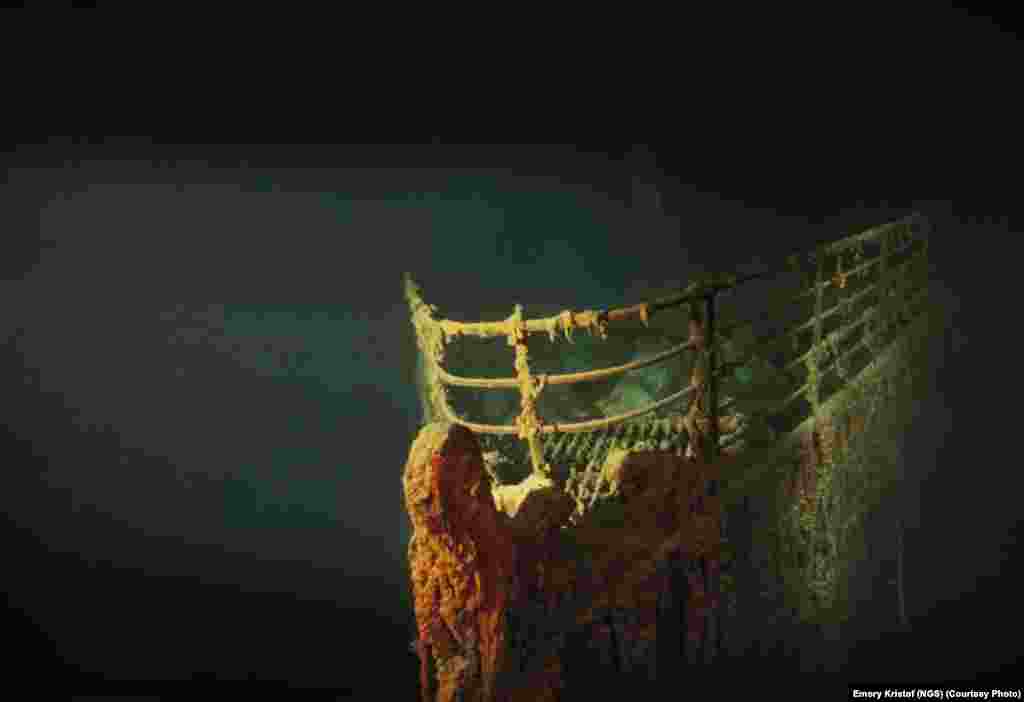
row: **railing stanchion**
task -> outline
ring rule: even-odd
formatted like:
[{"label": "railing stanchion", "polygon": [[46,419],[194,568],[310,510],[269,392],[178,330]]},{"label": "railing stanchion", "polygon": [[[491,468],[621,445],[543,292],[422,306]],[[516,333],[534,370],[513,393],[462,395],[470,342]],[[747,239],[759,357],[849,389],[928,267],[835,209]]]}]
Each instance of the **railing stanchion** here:
[{"label": "railing stanchion", "polygon": [[522,306],[517,304],[509,321],[508,345],[515,347],[515,363],[521,399],[521,412],[517,421],[519,438],[526,440],[533,470],[541,474],[550,474],[550,469],[544,462],[539,436],[541,427],[536,412],[535,402],[542,388],[538,386],[531,375],[528,360],[527,330],[522,315]]},{"label": "railing stanchion", "polygon": [[707,371],[708,384],[707,393],[709,428],[705,449],[706,459],[710,464],[716,460],[719,437],[718,422],[717,362],[715,348],[716,344],[715,333],[715,303],[717,292],[712,286],[705,300],[705,326],[708,370]]},{"label": "railing stanchion", "polygon": [[815,279],[815,316],[813,330],[813,337],[811,353],[808,357],[811,383],[810,388],[809,399],[812,409],[815,431],[818,430],[820,398],[820,356],[822,349],[823,323],[822,317],[824,301],[825,273],[825,247],[820,247],[816,252],[817,262],[817,269]]},{"label": "railing stanchion", "polygon": [[890,267],[892,247],[889,233],[887,232],[880,237],[880,259],[879,266],[880,276],[878,292],[880,300],[879,308],[882,325],[882,339],[886,340],[890,338],[894,323],[894,310],[892,286],[892,274]]}]

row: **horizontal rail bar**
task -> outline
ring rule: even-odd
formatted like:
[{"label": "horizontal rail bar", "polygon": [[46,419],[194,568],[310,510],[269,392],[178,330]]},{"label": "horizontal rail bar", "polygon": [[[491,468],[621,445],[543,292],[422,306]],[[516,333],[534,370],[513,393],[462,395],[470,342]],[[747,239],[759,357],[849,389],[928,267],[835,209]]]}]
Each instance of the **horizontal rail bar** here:
[{"label": "horizontal rail bar", "polygon": [[[819,287],[826,288],[834,285],[834,281],[830,278],[819,284],[815,283],[786,300],[774,305],[761,316],[772,317],[776,313],[787,308],[795,302],[799,302],[813,295]],[[859,275],[867,269],[882,260],[881,256],[876,256],[843,273],[844,277],[850,278]],[[754,320],[739,320],[725,325],[720,329],[723,334],[738,328],[752,325]],[[907,245],[889,255],[895,256],[901,254],[913,245]],[[846,304],[857,299],[863,294],[863,291],[855,296],[848,299]],[[872,289],[877,281],[868,284],[868,289]],[[901,267],[909,262],[900,262]],[[919,260],[916,255],[913,260]]]},{"label": "horizontal rail bar", "polygon": [[686,291],[657,299],[651,302],[612,310],[607,313],[609,320],[614,321],[630,318],[643,318],[644,314],[643,308],[647,308],[648,315],[686,303],[702,300],[751,281],[776,275],[775,271],[763,271],[743,276],[724,276],[727,280],[707,283],[695,291]]},{"label": "horizontal rail bar", "polygon": [[[447,319],[433,320],[436,325],[440,327],[446,336],[455,336],[462,335],[488,338],[509,336],[512,331],[513,322],[509,319],[489,322],[460,322]],[[564,315],[557,315],[547,318],[523,320],[523,325],[527,333],[555,333],[560,327],[565,329]],[[575,327],[586,328],[595,325],[602,313],[589,310],[580,312],[571,312],[571,324]]]},{"label": "horizontal rail bar", "polygon": [[[856,320],[850,322],[829,334],[829,342],[838,342],[844,340],[855,329],[860,325],[870,320],[879,313],[877,305],[864,310]],[[788,371],[805,361],[814,352],[812,348],[786,364],[781,370]],[[850,303],[855,298],[850,298]]]},{"label": "horizontal rail bar", "polygon": [[[859,326],[871,320],[880,314],[880,309],[877,305],[864,310],[856,320],[852,321],[830,333],[829,343],[837,343],[844,340]],[[813,353],[813,348],[784,365],[782,371],[788,371],[803,362]],[[915,292],[913,297],[907,303],[908,307],[915,305],[927,291],[927,285]],[[852,347],[839,356],[839,360],[844,359],[851,352],[861,346],[860,341],[858,344]],[[830,368],[835,364],[831,364],[822,368],[826,369]],[[871,335],[871,339],[877,335]]]},{"label": "horizontal rail bar", "polygon": [[838,240],[827,245],[823,249],[826,254],[844,251],[854,246],[858,243],[869,241],[879,237],[898,227],[907,225],[919,221],[924,221],[924,217],[919,213],[914,213],[899,220],[874,227],[854,235]]},{"label": "horizontal rail bar", "polygon": [[[768,410],[767,415],[773,415],[779,413],[806,392],[811,385],[810,380],[794,391],[777,405]],[[839,358],[842,360],[860,348],[865,347],[870,340],[881,337],[884,331],[878,331],[859,340],[857,344],[846,350]],[[832,370],[834,364],[819,368],[819,379]],[[893,344],[899,342],[900,338],[898,337],[888,343],[884,348],[887,349]],[[862,369],[854,373],[854,378],[860,375],[866,369]],[[918,321],[916,317],[911,323]],[[866,367],[870,366],[870,362],[864,366]]]},{"label": "horizontal rail bar", "polygon": [[[814,294],[818,288],[826,289],[835,286],[835,281],[831,278],[827,278],[820,283],[814,283],[807,289],[796,296],[797,301]],[[876,256],[848,271],[844,272],[844,277],[852,277],[859,274],[868,268],[882,260],[882,256]]]},{"label": "horizontal rail bar", "polygon": [[[794,336],[809,330],[814,323],[813,317],[809,322],[802,323],[798,326],[772,335],[767,338],[758,341],[755,347],[767,350]],[[873,283],[861,291],[841,302],[834,307],[822,313],[822,318],[826,318],[839,311],[842,307],[853,304],[871,292],[875,288],[875,284]],[[799,359],[801,360],[806,357],[806,354]]]},{"label": "horizontal rail bar", "polygon": [[[688,350],[695,348],[695,343],[691,340],[648,358],[598,370],[566,374],[549,375],[539,374],[535,376],[548,385],[572,384],[582,382],[590,382],[605,379],[625,372],[643,368],[677,356]],[[457,376],[437,367],[438,374],[441,381],[450,386],[490,389],[518,389],[520,381],[516,378],[473,378]]]},{"label": "horizontal rail bar", "polygon": [[[553,336],[559,330],[567,332],[577,328],[589,328],[609,322],[620,322],[635,318],[645,321],[659,311],[702,300],[750,281],[775,276],[776,272],[762,272],[739,277],[729,276],[727,282],[714,282],[701,286],[697,291],[686,291],[644,303],[607,310],[564,311],[560,314],[545,318],[528,319],[522,322],[527,333],[546,333]],[[486,322],[461,322],[448,319],[429,320],[441,328],[447,336],[463,335],[490,338],[511,335],[513,322],[509,319]]]},{"label": "horizontal rail bar", "polygon": [[[846,305],[851,304],[870,292],[876,289],[878,285],[878,281],[874,281],[867,285],[864,289],[852,296],[821,313],[820,318],[824,320],[842,310]],[[790,337],[805,331],[813,327],[817,318],[813,316],[810,320],[786,332],[781,333],[778,337]],[[894,267],[891,271],[894,275],[918,261],[917,256],[901,263]]]},{"label": "horizontal rail bar", "polygon": [[[797,295],[795,300],[800,300],[814,294],[818,288],[827,288],[835,285],[834,279],[828,278],[820,283],[815,283]],[[869,260],[848,271],[844,272],[844,277],[851,277],[859,274],[865,269],[876,264],[883,259],[881,255],[876,255]],[[913,247],[914,241],[889,253],[890,258],[898,256],[904,253]],[[910,260],[917,260],[921,253],[912,256]],[[898,265],[903,265],[904,262]]]},{"label": "horizontal rail bar", "polygon": [[[837,360],[842,361],[856,351],[866,347],[870,341],[883,336],[886,330],[880,330],[864,337],[840,355]],[[806,391],[810,385],[808,381],[767,413],[774,414],[785,408]],[[835,366],[835,360],[826,366],[819,367],[819,375],[824,377],[824,374],[833,370]],[[927,289],[923,289],[914,299],[915,304],[922,297]],[[908,326],[915,324],[921,315],[919,314],[909,321]],[[898,337],[886,345],[886,350],[893,343],[899,342]],[[860,374],[863,370],[854,373],[854,377]],[[805,358],[810,354],[805,354],[799,360]],[[794,364],[787,364],[786,369]],[[872,312],[878,313],[873,308]]]},{"label": "horizontal rail bar", "polygon": [[[634,318],[645,320],[657,312],[689,302],[701,300],[753,280],[773,277],[784,271],[765,271],[743,276],[728,276],[726,281],[712,282],[695,291],[685,291],[649,302],[602,311],[588,310],[576,312],[567,310],[553,317],[524,320],[523,324],[527,333],[544,333],[553,334],[561,327],[564,332],[574,328],[586,328],[610,321],[616,322]],[[488,338],[511,335],[513,322],[509,319],[487,322],[460,322],[452,320],[430,318],[429,322],[438,325],[447,336],[467,335]],[[916,213],[903,219],[874,228],[828,245],[823,249],[828,253],[844,250],[861,241],[869,240],[897,227],[922,218]],[[406,290],[414,290],[414,298],[418,305],[426,305],[420,297],[418,288],[406,273]],[[802,292],[795,299],[814,293],[816,286],[812,286],[810,290]],[[822,285],[828,285],[831,281],[825,281]]]},{"label": "horizontal rail bar", "polygon": [[835,358],[818,368],[819,377],[823,377],[827,374],[834,371],[838,364],[849,357],[854,353],[865,348],[870,349],[870,343],[874,340],[881,338],[885,335],[887,330],[881,329],[865,335],[853,345]]},{"label": "horizontal rail bar", "polygon": [[[908,335],[904,334],[889,342],[864,368],[860,369],[848,383],[834,392],[819,405],[819,416],[829,416],[842,407],[841,401],[851,387],[870,374],[879,372],[887,365],[895,359],[897,350],[905,343]],[[812,415],[808,415],[783,437],[783,442],[796,443],[802,435],[813,429],[816,418]],[[920,315],[909,324],[908,328],[922,321],[924,315]]]},{"label": "horizontal rail bar", "polygon": [[[829,372],[835,368],[837,363],[841,362],[847,358],[856,351],[868,347],[869,342],[885,333],[885,330],[880,330],[871,334],[867,334],[855,344],[832,360],[828,365],[823,366],[818,370],[823,374]],[[916,304],[922,298],[927,294],[927,288],[924,288],[917,292],[912,300],[908,301],[908,306]],[[920,315],[920,313],[913,316],[908,325],[913,323]],[[872,308],[871,312],[876,315],[881,312],[876,308]]]},{"label": "horizontal rail bar", "polygon": [[[756,321],[752,319],[740,319],[716,326],[716,336],[723,336],[737,329],[753,326]],[[806,297],[813,292],[813,288],[809,291],[802,291],[793,297],[775,305],[772,309],[759,316],[764,317],[772,317],[773,313],[788,307],[794,302]],[[878,262],[879,258],[875,258],[844,273],[847,277],[858,274],[864,269]],[[876,283],[871,283],[866,290],[862,291],[842,302],[839,306],[853,303],[872,289]],[[795,329],[775,335],[772,339],[784,337],[789,334],[796,333]],[[823,285],[829,285],[832,281],[828,281]]]},{"label": "horizontal rail bar", "polygon": [[[539,428],[542,434],[564,433],[577,433],[590,432],[632,419],[671,404],[687,395],[696,389],[697,385],[691,385],[660,400],[638,409],[610,417],[599,419],[573,423],[560,423],[544,424]],[[461,425],[477,433],[509,435],[517,435],[520,427],[513,425],[497,425],[473,423],[458,417],[446,404],[442,408],[448,420]]]}]

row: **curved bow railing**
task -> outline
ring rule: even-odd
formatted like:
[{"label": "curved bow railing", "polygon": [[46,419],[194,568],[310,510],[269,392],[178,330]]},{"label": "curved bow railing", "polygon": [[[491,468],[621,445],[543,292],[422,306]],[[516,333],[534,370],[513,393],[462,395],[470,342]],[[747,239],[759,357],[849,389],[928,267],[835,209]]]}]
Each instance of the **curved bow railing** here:
[{"label": "curved bow railing", "polygon": [[[706,276],[679,293],[644,303],[608,310],[564,311],[548,318],[524,319],[520,304],[507,319],[490,322],[462,322],[435,317],[436,307],[424,302],[420,288],[407,273],[404,279],[404,293],[411,310],[420,352],[425,356],[426,393],[431,414],[483,434],[515,435],[527,442],[535,471],[549,472],[551,467],[544,463],[539,438],[549,434],[591,432],[628,421],[693,396],[706,395],[710,416],[707,449],[718,448],[718,381],[725,366],[716,364],[716,343],[724,333],[751,322],[738,322],[716,330],[716,296],[754,280],[775,277],[781,270],[743,276],[727,275]],[[794,357],[782,366],[784,371],[807,367],[807,379],[771,411],[781,412],[798,399],[807,399],[812,417],[821,412],[823,379],[831,372],[848,381],[851,371],[843,364],[860,351],[871,350],[878,361],[882,348],[891,340],[894,322],[901,306],[905,318],[926,293],[926,287],[912,293],[897,285],[916,266],[927,265],[927,221],[917,213],[905,218],[816,248],[812,252],[788,257],[793,271],[802,272],[805,258],[814,262],[813,276],[804,289],[784,301],[784,307],[813,298],[815,308],[810,318],[760,345],[767,350],[789,341]],[[601,369],[567,374],[535,374],[530,370],[528,336],[545,333],[554,341],[560,334],[570,341],[574,331],[583,330],[607,339],[608,330],[623,321],[640,319],[645,325],[656,313],[684,305],[691,309],[690,339],[650,358]],[[588,421],[565,423],[541,423],[536,411],[536,400],[547,386],[599,381],[664,362],[689,352],[703,354],[714,373],[705,373],[704,383],[692,383],[662,399],[627,412]],[[514,376],[502,378],[459,377],[443,368],[445,345],[457,337],[505,338],[514,350]],[[472,422],[458,416],[449,404],[446,386],[490,390],[519,388],[521,411],[514,425],[498,425]],[[833,317],[847,316],[874,293],[878,301],[827,334],[824,325]],[[840,292],[853,280],[864,279],[876,272],[878,278],[843,298]],[[879,252],[864,262],[867,246],[878,246]],[[826,294],[837,296],[837,303],[825,310]],[[843,347],[859,329],[862,333],[855,343]],[[916,241],[924,245],[904,259]],[[843,265],[852,251],[853,265]],[[832,348],[831,363],[824,363]],[[801,338],[810,336],[801,348]]]}]

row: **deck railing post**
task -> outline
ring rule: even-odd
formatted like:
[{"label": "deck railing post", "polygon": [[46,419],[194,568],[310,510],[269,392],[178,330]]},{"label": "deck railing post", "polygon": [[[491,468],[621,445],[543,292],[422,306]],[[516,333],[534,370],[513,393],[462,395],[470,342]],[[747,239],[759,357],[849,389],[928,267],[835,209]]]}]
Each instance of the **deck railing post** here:
[{"label": "deck railing post", "polygon": [[889,231],[881,234],[880,241],[879,280],[878,288],[879,302],[879,317],[881,321],[881,330],[882,340],[888,340],[893,324],[893,316],[892,291],[890,283],[890,265],[891,247]]},{"label": "deck railing post", "polygon": [[550,468],[544,463],[540,439],[540,423],[536,413],[535,401],[543,387],[538,386],[531,375],[528,360],[527,330],[522,315],[522,306],[517,304],[509,321],[509,329],[508,344],[515,349],[515,368],[519,382],[519,387],[521,402],[521,412],[517,420],[519,438],[526,440],[533,470],[541,474],[550,474]]},{"label": "deck railing post", "polygon": [[809,400],[814,418],[815,431],[818,431],[820,399],[820,356],[822,349],[823,323],[822,319],[824,300],[825,274],[825,250],[823,246],[816,251],[816,259],[817,269],[815,279],[815,313],[811,352],[808,357],[810,376]]},{"label": "deck railing post", "polygon": [[715,306],[716,292],[715,288],[711,286],[705,299],[705,327],[708,369],[707,374],[708,382],[707,393],[709,429],[705,448],[706,460],[712,464],[716,459],[719,439],[718,424],[718,402],[717,361],[715,349],[716,344],[715,333]]}]

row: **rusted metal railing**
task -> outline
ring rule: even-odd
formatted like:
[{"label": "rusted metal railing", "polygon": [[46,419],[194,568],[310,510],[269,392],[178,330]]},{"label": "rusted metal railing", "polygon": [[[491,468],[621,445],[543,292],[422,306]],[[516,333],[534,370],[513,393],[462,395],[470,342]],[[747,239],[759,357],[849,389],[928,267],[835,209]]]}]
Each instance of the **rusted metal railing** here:
[{"label": "rusted metal railing", "polygon": [[[702,413],[711,431],[702,445],[711,460],[718,447],[718,379],[720,372],[713,342],[717,337],[716,296],[752,280],[775,277],[775,271],[738,277],[733,275],[708,276],[679,293],[652,301],[609,310],[564,311],[548,318],[524,319],[522,306],[517,304],[508,319],[489,322],[461,322],[435,317],[436,308],[424,302],[420,289],[407,273],[404,281],[405,295],[413,313],[418,345],[426,360],[427,388],[431,407],[444,419],[483,434],[515,435],[527,442],[533,470],[548,474],[551,467],[544,463],[539,437],[546,434],[590,432],[624,422],[675,403],[691,394],[707,402]],[[814,252],[816,268],[813,284],[792,298],[793,303],[814,294],[813,318],[778,336],[795,339],[805,331],[813,332],[810,349],[785,366],[788,370],[802,363],[809,368],[809,379],[779,406],[780,410],[801,396],[809,400],[813,417],[818,415],[821,403],[820,385],[825,319],[849,307],[877,286],[883,292],[877,306],[828,335],[832,344],[860,325],[881,317],[887,323],[891,318],[890,282],[895,272],[913,263],[913,258],[895,268],[890,265],[892,258],[910,247],[891,248],[896,235],[924,221],[917,214],[817,248]],[[691,306],[690,339],[652,357],[602,369],[566,374],[534,374],[529,367],[529,335],[546,333],[553,342],[560,334],[571,341],[573,332],[581,329],[606,339],[610,325],[637,318],[646,325],[656,313],[683,305]],[[608,417],[573,423],[544,423],[537,414],[536,403],[546,386],[598,381],[667,361],[687,352],[703,354],[711,372],[705,372],[703,382],[694,382],[662,399],[636,409]],[[445,345],[452,339],[464,336],[487,338],[504,337],[514,350],[515,377],[477,378],[456,376],[443,368]],[[471,422],[458,416],[448,403],[445,386],[484,389],[519,389],[521,410],[514,425],[497,425]],[[830,308],[825,310],[825,290],[830,287],[842,290],[851,276],[863,275],[877,262],[881,280]],[[882,244],[879,257],[844,271],[841,260],[844,251],[876,240]],[[836,274],[827,276],[824,264],[827,256],[837,256]],[[871,343],[866,333],[863,340],[846,354]]]},{"label": "rusted metal railing", "polygon": [[[704,346],[704,333],[697,327],[688,341],[650,358],[598,370],[568,374],[531,374],[529,363],[528,334],[546,333],[554,340],[560,331],[569,340],[574,330],[583,329],[606,338],[608,324],[639,318],[645,325],[656,312],[682,305],[706,301],[712,305],[715,294],[736,284],[735,278],[714,280],[694,290],[646,303],[605,311],[565,311],[550,318],[523,320],[521,305],[516,305],[510,318],[495,322],[461,322],[433,318],[434,309],[423,301],[418,287],[407,273],[405,280],[405,294],[416,319],[420,349],[428,358],[428,374],[432,376],[431,398],[442,417],[479,433],[515,435],[527,441],[534,470],[550,473],[550,467],[543,463],[539,438],[540,434],[590,432],[635,418],[677,402],[699,388],[691,385],[647,406],[610,417],[574,423],[542,423],[536,413],[536,400],[546,386],[596,381],[665,361],[689,351],[701,351]],[[504,336],[515,350],[515,377],[493,379],[460,377],[443,369],[443,347],[450,340],[461,335],[488,338]],[[515,425],[495,425],[470,422],[457,416],[448,403],[442,385],[488,389],[520,389],[521,411]]]}]

